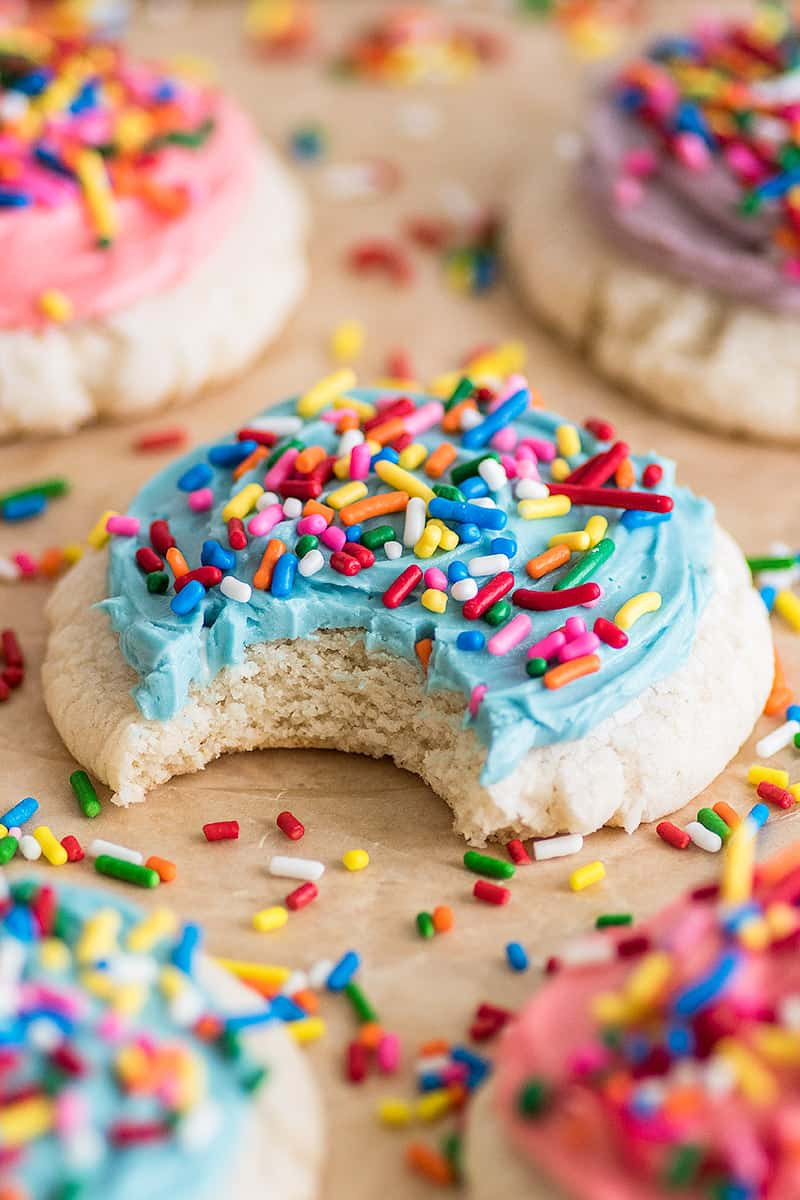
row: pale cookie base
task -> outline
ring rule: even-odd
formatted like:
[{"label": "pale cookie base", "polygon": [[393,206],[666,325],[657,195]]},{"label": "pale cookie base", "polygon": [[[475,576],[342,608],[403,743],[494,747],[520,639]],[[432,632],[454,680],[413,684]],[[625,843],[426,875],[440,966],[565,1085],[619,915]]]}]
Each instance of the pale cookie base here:
[{"label": "pale cookie base", "polygon": [[307,274],[303,246],[306,222],[305,202],[274,152],[264,147],[252,191],[236,223],[221,244],[180,284],[107,317],[48,327],[42,332],[0,331],[0,440],[24,433],[67,433],[96,418],[129,418],[175,405],[240,373],[275,336],[304,289]]},{"label": "pale cookie base", "polygon": [[419,665],[381,652],[367,652],[359,631],[324,631],[315,638],[252,645],[241,665],[221,671],[206,687],[193,689],[181,713],[164,723],[143,719],[130,694],[138,678],[122,657],[106,613],[90,607],[106,595],[106,555],[92,555],[77,565],[57,587],[47,607],[52,628],[43,669],[45,701],[56,728],[74,757],[113,789],[118,804],[142,801],[148,790],[178,774],[194,772],[226,752],[273,747],[321,747],[393,758],[397,765],[418,774],[453,807],[456,829],[470,840],[549,835],[565,831],[588,833],[606,824],[633,829],[685,805],[723,769],[749,735],[770,690],[773,671],[772,641],[765,607],[753,589],[738,547],[720,530],[715,561],[716,592],[702,618],[689,660],[672,676],[651,687],[580,740],[533,749],[507,778],[484,788],[479,781],[486,751],[472,731],[461,729],[466,700],[459,692],[425,693]]},{"label": "pale cookie base", "polygon": [[518,1151],[507,1136],[496,1110],[493,1085],[490,1083],[480,1091],[470,1104],[464,1146],[464,1167],[470,1200],[496,1200],[503,1196],[528,1200],[566,1200],[563,1192],[544,1179],[537,1171]]},{"label": "pale cookie base", "polygon": [[507,252],[521,290],[536,315],[583,352],[604,375],[658,407],[703,427],[777,441],[800,441],[800,342],[797,316],[782,315],[725,299],[719,294],[657,272],[627,257],[592,219],[578,193],[575,163],[559,160],[555,153],[541,156],[534,173],[517,190],[511,204],[507,234]]}]

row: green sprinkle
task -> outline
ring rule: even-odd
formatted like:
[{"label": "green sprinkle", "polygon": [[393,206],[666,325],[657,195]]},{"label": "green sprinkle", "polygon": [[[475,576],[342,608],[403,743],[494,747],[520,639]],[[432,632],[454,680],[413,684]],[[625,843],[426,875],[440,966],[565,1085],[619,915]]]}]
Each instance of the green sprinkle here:
[{"label": "green sprinkle", "polygon": [[305,534],[300,537],[297,542],[295,548],[295,553],[298,559],[303,557],[311,550],[317,548],[319,544],[319,540],[316,536],[309,534]]},{"label": "green sprinkle", "polygon": [[546,672],[548,668],[548,664],[546,659],[537,657],[528,660],[526,664],[526,672],[532,677],[537,678],[543,676]]},{"label": "green sprinkle", "polygon": [[364,994],[357,982],[349,982],[345,987],[344,991],[354,1010],[357,1017],[362,1023],[379,1022],[378,1014]]},{"label": "green sprinkle", "polygon": [[362,534],[361,543],[369,549],[373,551],[383,546],[389,541],[394,540],[396,536],[394,528],[391,525],[385,524],[366,531]]},{"label": "green sprinkle", "polygon": [[71,1179],[60,1184],[54,1194],[53,1200],[78,1200],[84,1194],[85,1190],[84,1183],[79,1180]]},{"label": "green sprinkle", "polygon": [[432,490],[436,496],[455,502],[465,502],[465,497],[462,491],[457,487],[445,484],[438,484],[433,486]]},{"label": "green sprinkle", "polygon": [[796,733],[794,736],[794,744],[796,748],[800,749],[800,733]]},{"label": "green sprinkle", "polygon": [[272,452],[267,458],[265,464],[267,469],[271,468],[283,454],[287,449],[296,448],[299,452],[305,448],[305,443],[296,437],[285,441],[279,442]]},{"label": "green sprinkle", "polygon": [[0,505],[13,501],[28,498],[32,496],[43,495],[49,498],[60,497],[67,493],[70,487],[69,481],[62,477],[53,477],[27,486],[0,494]]},{"label": "green sprinkle", "polygon": [[451,483],[457,486],[465,480],[478,474],[480,464],[487,459],[492,458],[499,462],[501,457],[497,451],[488,451],[466,462],[453,467],[450,473]]},{"label": "green sprinkle", "polygon": [[147,574],[146,581],[148,592],[160,594],[166,592],[170,582],[168,574],[162,571],[155,571]]},{"label": "green sprinkle", "polygon": [[469,398],[472,394],[474,390],[474,384],[467,376],[463,376],[459,381],[451,395],[445,404],[445,411],[448,411],[463,400]]},{"label": "green sprinkle", "polygon": [[697,821],[707,829],[717,834],[724,842],[731,836],[732,830],[722,818],[710,808],[706,807],[699,810],[697,814]]},{"label": "green sprinkle", "polygon": [[432,938],[435,934],[435,930],[431,914],[423,911],[417,914],[416,921],[417,929],[421,937],[428,939]]},{"label": "green sprinkle", "polygon": [[792,568],[797,565],[797,560],[795,556],[773,557],[763,557],[757,557],[747,558],[747,563],[752,573],[757,574],[761,572],[772,570],[787,570]]},{"label": "green sprinkle", "polygon": [[633,915],[630,913],[610,913],[599,915],[596,920],[596,928],[600,929],[609,927],[628,926],[633,923]]},{"label": "green sprinkle", "polygon": [[515,873],[515,866],[510,862],[472,850],[465,852],[463,859],[464,865],[469,871],[495,879],[510,879]]},{"label": "green sprinkle", "polygon": [[554,584],[554,591],[561,590],[579,585],[596,573],[615,551],[615,542],[609,538],[603,538],[597,545],[584,554],[559,582]]},{"label": "green sprinkle", "polygon": [[14,856],[18,847],[18,842],[16,837],[8,835],[0,839],[0,865],[6,865]]},{"label": "green sprinkle", "polygon": [[78,801],[83,815],[91,819],[97,817],[101,810],[101,804],[91,780],[85,771],[77,770],[69,776],[69,782]]},{"label": "green sprinkle", "polygon": [[33,880],[25,880],[11,885],[11,894],[12,898],[16,904],[25,905],[29,905],[33,900],[38,890],[38,886]]},{"label": "green sprinkle", "polygon": [[233,1031],[228,1029],[224,1029],[218,1038],[216,1044],[224,1057],[235,1061],[241,1058],[242,1054],[242,1047],[240,1037]]},{"label": "green sprinkle", "polygon": [[507,600],[503,599],[498,601],[490,607],[484,615],[483,619],[491,626],[499,626],[505,623],[509,618],[511,614],[511,605]]},{"label": "green sprinkle", "polygon": [[462,1139],[461,1134],[457,1131],[451,1131],[443,1136],[440,1144],[441,1152],[450,1164],[451,1167],[457,1180],[461,1178],[462,1174]]},{"label": "green sprinkle", "polygon": [[258,1091],[262,1086],[268,1077],[268,1073],[266,1067],[255,1067],[243,1077],[241,1082],[244,1091],[251,1093]]},{"label": "green sprinkle", "polygon": [[532,1078],[523,1085],[517,1096],[517,1110],[522,1117],[535,1118],[543,1114],[551,1106],[553,1098],[553,1092],[550,1086],[545,1080],[538,1078]]},{"label": "green sprinkle", "polygon": [[739,210],[742,215],[749,216],[758,214],[762,208],[763,202],[760,196],[756,193],[751,191],[745,194],[739,202]]},{"label": "green sprinkle", "polygon": [[156,888],[160,883],[160,878],[157,872],[153,869],[107,855],[100,855],[95,860],[95,868],[98,873],[145,888]]},{"label": "green sprinkle", "polygon": [[686,1187],[694,1181],[703,1158],[703,1153],[700,1147],[690,1144],[676,1147],[667,1160],[664,1176],[667,1186],[676,1187]]}]

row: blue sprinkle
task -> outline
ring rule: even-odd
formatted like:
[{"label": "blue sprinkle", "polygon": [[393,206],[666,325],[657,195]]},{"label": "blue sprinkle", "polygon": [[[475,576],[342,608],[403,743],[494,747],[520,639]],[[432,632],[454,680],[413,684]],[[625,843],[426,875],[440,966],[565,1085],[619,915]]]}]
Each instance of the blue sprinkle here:
[{"label": "blue sprinkle", "polygon": [[226,1032],[235,1033],[265,1024],[278,1019],[271,1006],[261,1011],[227,1018],[225,1024]]},{"label": "blue sprinkle", "polygon": [[284,553],[279,557],[274,566],[270,590],[272,595],[278,598],[287,598],[291,593],[293,589],[298,562],[297,556],[290,553]]},{"label": "blue sprinkle", "polygon": [[38,163],[57,174],[70,179],[74,178],[73,172],[67,167],[58,154],[53,148],[39,142],[34,149],[34,157]]},{"label": "blue sprinkle", "polygon": [[205,566],[214,566],[225,572],[231,571],[236,563],[236,557],[234,552],[223,547],[218,541],[211,539],[203,542],[201,550],[201,563]]},{"label": "blue sprinkle", "polygon": [[506,955],[509,967],[513,970],[519,972],[525,972],[529,967],[529,959],[527,953],[522,945],[518,942],[511,942],[506,945]]},{"label": "blue sprinkle", "polygon": [[695,1046],[695,1039],[691,1028],[683,1025],[673,1025],[666,1032],[666,1045],[671,1054],[676,1057],[688,1057],[693,1055]]},{"label": "blue sprinkle", "polygon": [[755,902],[749,902],[724,911],[720,919],[720,926],[726,934],[731,935],[735,934],[745,925],[753,919],[761,916],[763,911],[760,905]]},{"label": "blue sprinkle", "polygon": [[326,985],[328,990],[334,992],[342,991],[354,976],[360,965],[360,957],[357,952],[350,950],[344,954],[332,970],[328,977]]},{"label": "blue sprinkle", "polygon": [[494,507],[484,507],[468,503],[447,500],[441,497],[435,497],[429,501],[428,510],[431,517],[459,523],[467,523],[477,525],[480,529],[500,530],[504,528],[508,518],[506,512],[502,509]]},{"label": "blue sprinkle", "polygon": [[214,466],[225,467],[235,467],[257,449],[258,443],[252,439],[233,443],[220,443],[208,449],[208,459]]},{"label": "blue sprinkle", "polygon": [[426,1072],[421,1074],[417,1078],[417,1085],[418,1091],[425,1093],[435,1091],[443,1086],[442,1074],[439,1072]]},{"label": "blue sprinkle", "polygon": [[467,566],[460,560],[453,560],[449,565],[447,571],[447,575],[449,583],[454,583],[467,578],[469,574]]},{"label": "blue sprinkle", "polygon": [[35,493],[31,495],[5,501],[0,508],[0,512],[4,520],[11,522],[21,521],[38,516],[44,512],[47,506],[47,497],[41,493]]},{"label": "blue sprinkle", "polygon": [[620,519],[620,524],[629,530],[660,524],[671,519],[672,513],[653,513],[636,510],[627,510]]},{"label": "blue sprinkle", "polygon": [[287,1022],[297,1021],[302,1019],[307,1015],[305,1011],[289,997],[281,994],[274,996],[270,1004],[270,1013],[275,1017],[282,1021]]},{"label": "blue sprinkle", "polygon": [[192,492],[207,486],[213,480],[213,470],[207,463],[197,463],[182,474],[177,481],[177,486],[181,491]]},{"label": "blue sprinkle", "polygon": [[176,615],[185,616],[193,612],[201,602],[205,594],[205,588],[199,580],[194,579],[184,586],[170,601],[170,608]]},{"label": "blue sprinkle", "polygon": [[390,447],[385,447],[373,456],[370,462],[370,469],[374,470],[375,464],[380,461],[387,461],[395,464],[399,462],[399,453]]},{"label": "blue sprinkle", "polygon": [[41,69],[32,71],[23,77],[15,79],[9,89],[27,95],[38,95],[45,90],[52,77],[52,73],[44,69]]},{"label": "blue sprinkle", "polygon": [[521,388],[489,414],[485,418],[480,424],[465,431],[462,435],[462,446],[468,450],[482,449],[498,431],[510,424],[524,413],[528,407],[530,398],[528,388]]},{"label": "blue sprinkle", "polygon": [[769,179],[754,189],[754,194],[762,199],[775,199],[785,195],[800,183],[800,171],[796,170],[787,172]]},{"label": "blue sprinkle", "polygon": [[194,955],[200,949],[202,942],[202,928],[194,922],[186,922],[183,927],[180,941],[175,947],[171,956],[173,965],[187,975],[192,975]]},{"label": "blue sprinkle", "polygon": [[788,706],[786,713],[786,720],[795,720],[800,722],[800,705],[795,704]]},{"label": "blue sprinkle", "polygon": [[21,942],[31,942],[38,939],[40,933],[32,912],[29,907],[22,905],[15,905],[7,914],[4,921],[4,928],[6,932]]},{"label": "blue sprinkle", "polygon": [[360,542],[363,532],[363,523],[358,523],[347,527],[347,541],[356,543]]},{"label": "blue sprinkle", "polygon": [[484,634],[477,630],[468,630],[458,634],[456,644],[458,649],[465,651],[479,651],[483,649],[485,645],[485,638]]},{"label": "blue sprinkle", "polygon": [[480,542],[482,535],[478,526],[468,523],[461,525],[457,524],[455,528],[461,543],[465,546],[470,546],[475,542]]},{"label": "blue sprinkle", "polygon": [[36,812],[39,807],[39,801],[32,797],[26,797],[0,817],[0,823],[9,828],[16,826],[20,826],[30,819]]},{"label": "blue sprinkle", "polygon": [[462,1063],[468,1067],[469,1073],[466,1083],[468,1090],[474,1090],[484,1081],[491,1071],[491,1063],[486,1059],[476,1054],[464,1046],[458,1045],[451,1050],[451,1060]]},{"label": "blue sprinkle", "polygon": [[508,537],[500,537],[492,539],[490,549],[492,554],[505,554],[511,561],[515,556],[518,548],[515,539]]},{"label": "blue sprinkle", "polygon": [[467,500],[488,496],[489,492],[488,486],[480,475],[475,475],[463,480],[459,489]]},{"label": "blue sprinkle", "polygon": [[674,1012],[683,1017],[692,1017],[717,999],[724,993],[738,971],[743,961],[742,956],[738,951],[731,950],[721,954],[707,974],[675,997],[672,1006]]},{"label": "blue sprinkle", "polygon": [[759,593],[768,613],[772,613],[777,593],[776,588],[766,585],[759,588]]},{"label": "blue sprinkle", "polygon": [[757,803],[748,814],[748,819],[754,821],[760,829],[768,822],[770,814],[768,806],[763,803]]}]

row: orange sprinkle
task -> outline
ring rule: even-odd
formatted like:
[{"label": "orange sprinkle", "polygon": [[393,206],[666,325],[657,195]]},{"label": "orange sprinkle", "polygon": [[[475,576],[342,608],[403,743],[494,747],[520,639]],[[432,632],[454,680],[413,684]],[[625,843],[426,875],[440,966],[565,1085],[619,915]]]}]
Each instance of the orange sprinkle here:
[{"label": "orange sprinkle", "polygon": [[54,577],[60,573],[65,564],[64,556],[62,550],[56,546],[45,550],[42,554],[39,561],[39,569],[41,573],[50,578]]},{"label": "orange sprinkle", "polygon": [[294,469],[301,474],[310,474],[326,457],[326,453],[323,447],[318,445],[314,445],[306,448],[299,453],[294,463]]},{"label": "orange sprinkle", "polygon": [[446,412],[442,419],[442,429],[448,433],[452,433],[457,432],[460,428],[460,422],[463,414],[468,408],[477,412],[477,402],[471,397],[460,402]]},{"label": "orange sprinkle", "polygon": [[405,420],[401,417],[391,418],[381,424],[369,429],[368,434],[369,439],[384,445],[402,436],[406,431]]},{"label": "orange sprinkle", "polygon": [[705,1093],[696,1087],[685,1087],[671,1090],[664,1104],[664,1114],[671,1118],[689,1118],[695,1116],[704,1104]]},{"label": "orange sprinkle", "polygon": [[275,563],[282,556],[286,549],[285,543],[281,539],[271,538],[267,545],[258,568],[254,575],[253,582],[254,587],[261,590],[266,590],[270,587]]},{"label": "orange sprinkle", "polygon": [[545,685],[552,690],[558,689],[580,678],[598,671],[601,665],[599,657],[593,653],[569,661],[547,671],[543,678]]},{"label": "orange sprinkle", "polygon": [[240,982],[253,991],[267,999],[271,999],[280,993],[280,985],[270,982],[261,981],[244,975],[240,977]]},{"label": "orange sprinkle", "polygon": [[159,877],[162,882],[171,882],[176,878],[177,872],[177,865],[171,861],[158,856],[151,855],[146,861],[145,866],[156,871]]},{"label": "orange sprinkle", "polygon": [[466,1102],[469,1094],[464,1084],[460,1083],[448,1084],[447,1092],[450,1099],[452,1110],[458,1110],[462,1108]]},{"label": "orange sprinkle", "polygon": [[433,909],[432,917],[435,930],[438,933],[448,932],[453,928],[454,922],[454,915],[451,908],[446,905],[440,905]]},{"label": "orange sprinkle", "polygon": [[713,811],[732,829],[737,828],[742,822],[742,818],[731,805],[724,801],[719,801],[713,805]]},{"label": "orange sprinkle", "polygon": [[303,509],[303,515],[308,516],[314,514],[322,515],[330,525],[336,513],[334,509],[314,499],[310,499],[305,502]]},{"label": "orange sprinkle", "polygon": [[793,701],[793,691],[787,684],[785,674],[782,663],[776,651],[774,651],[774,674],[772,688],[764,708],[764,713],[769,716],[777,715]]},{"label": "orange sprinkle", "polygon": [[428,666],[432,651],[433,645],[432,639],[422,639],[415,644],[415,651],[423,667],[423,671],[427,674]]},{"label": "orange sprinkle", "polygon": [[450,1044],[447,1040],[439,1038],[440,1039],[432,1039],[419,1046],[418,1051],[419,1057],[438,1057],[449,1053],[450,1049]]},{"label": "orange sprinkle", "polygon": [[310,988],[306,988],[298,991],[291,996],[291,999],[303,1009],[306,1013],[315,1014],[319,1008],[319,998],[315,992]]},{"label": "orange sprinkle", "polygon": [[526,572],[532,579],[538,579],[567,563],[570,558],[571,552],[567,544],[558,544],[526,562]]},{"label": "orange sprinkle", "polygon": [[338,420],[336,424],[336,433],[341,434],[347,431],[360,428],[360,422],[357,414],[344,412]]},{"label": "orange sprinkle", "polygon": [[343,524],[347,526],[359,523],[373,517],[406,510],[409,498],[406,492],[396,491],[368,496],[348,505],[339,510],[339,516]]},{"label": "orange sprinkle", "polygon": [[268,456],[269,452],[266,447],[259,445],[256,449],[241,462],[237,465],[233,471],[232,478],[235,481],[252,469],[260,462]]},{"label": "orange sprinkle", "polygon": [[371,1050],[375,1050],[383,1037],[385,1032],[382,1026],[376,1022],[367,1022],[360,1027],[357,1038],[358,1042]]},{"label": "orange sprinkle", "polygon": [[189,572],[189,567],[184,557],[178,548],[174,546],[167,549],[165,556],[175,578],[179,578]]},{"label": "orange sprinkle", "polygon": [[424,467],[425,473],[432,478],[438,478],[444,473],[457,457],[457,450],[451,443],[444,441],[429,456]]},{"label": "orange sprinkle", "polygon": [[454,1183],[454,1175],[451,1165],[445,1156],[432,1147],[420,1142],[412,1142],[407,1146],[406,1155],[407,1165],[433,1182],[443,1186],[448,1186]]},{"label": "orange sprinkle", "polygon": [[615,483],[618,488],[629,488],[633,486],[635,482],[635,472],[631,459],[626,457],[620,463],[615,472]]},{"label": "orange sprinkle", "polygon": [[755,872],[755,878],[758,884],[765,885],[772,885],[782,880],[793,871],[800,868],[800,840],[790,845],[763,863],[757,866]]}]

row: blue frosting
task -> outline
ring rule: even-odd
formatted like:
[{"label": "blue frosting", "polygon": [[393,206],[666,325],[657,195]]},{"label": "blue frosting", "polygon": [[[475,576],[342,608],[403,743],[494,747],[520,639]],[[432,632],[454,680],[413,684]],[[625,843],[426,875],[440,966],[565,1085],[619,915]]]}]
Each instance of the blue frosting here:
[{"label": "blue frosting", "polygon": [[[146,544],[150,521],[164,517],[191,568],[200,565],[203,542],[213,538],[228,547],[222,507],[246,482],[263,482],[263,464],[234,483],[230,467],[212,466],[215,501],[210,512],[195,514],[178,482],[191,467],[209,462],[209,447],[196,449],[162,471],[139,492],[128,511],[142,521],[140,539],[115,538],[111,548],[107,608],[123,653],[140,678],[133,695],[144,716],[164,721],[184,706],[191,685],[204,685],[223,667],[240,662],[249,643],[312,636],[321,629],[361,628],[368,648],[387,650],[413,661],[418,640],[435,638],[425,688],[456,690],[468,697],[477,684],[489,687],[476,718],[464,715],[488,750],[481,781],[492,784],[507,775],[531,747],[579,738],[655,682],[672,674],[688,657],[699,619],[712,591],[713,511],[709,503],[676,486],[674,464],[654,454],[633,460],[639,478],[645,465],[657,461],[665,472],[658,490],[673,497],[675,507],[667,520],[624,516],[617,510],[575,505],[567,516],[535,520],[520,518],[510,485],[494,497],[509,515],[504,529],[473,529],[474,542],[420,561],[407,548],[400,559],[388,560],[379,548],[374,566],[348,579],[326,565],[309,579],[297,574],[286,599],[255,589],[249,604],[227,599],[214,587],[193,614],[178,617],[170,608],[171,595],[150,594],[134,558],[138,545]],[[564,570],[535,583],[525,574],[525,561],[542,552],[553,534],[582,528],[597,511],[605,515],[617,550],[593,579],[604,589],[601,602],[591,609],[574,608],[556,613],[531,613],[533,628],[525,642],[503,657],[458,646],[458,635],[468,629],[494,633],[484,622],[468,622],[451,596],[445,614],[432,614],[419,603],[421,587],[396,610],[383,605],[382,593],[411,562],[439,567],[453,579],[460,572],[452,565],[489,552],[497,537],[513,538],[518,548],[511,565],[519,586],[550,590]],[[658,591],[663,598],[660,609],[635,623],[625,650],[600,646],[601,671],[553,691],[525,673],[527,647],[573,615],[584,616],[590,628],[597,615],[612,619],[624,602],[642,591]],[[291,552],[297,539],[293,521],[286,520],[236,554],[232,575],[251,583],[269,537],[280,537]],[[519,435],[553,440],[560,417],[530,409],[513,421]],[[307,423],[299,436],[306,445],[318,444],[334,455],[339,441],[332,424],[317,418]],[[581,453],[570,462],[573,467],[605,446],[581,430]],[[369,520],[367,528],[389,522],[402,537],[403,513]],[[443,438],[439,426],[414,439],[433,449]],[[263,414],[285,416],[296,412],[296,399]],[[353,389],[355,399],[374,402],[379,389]],[[446,435],[458,448],[458,463],[474,458],[476,453]],[[372,471],[367,482],[370,493],[389,490]],[[540,465],[543,480],[549,479],[546,465]],[[438,483],[450,483],[448,471]],[[341,485],[333,479],[326,491]],[[430,398],[415,396],[418,405]]]}]

